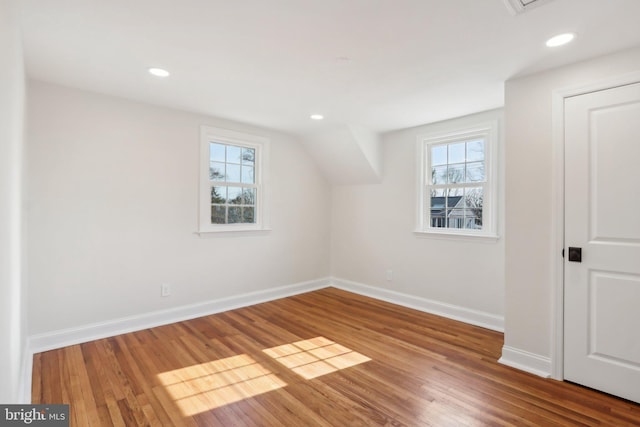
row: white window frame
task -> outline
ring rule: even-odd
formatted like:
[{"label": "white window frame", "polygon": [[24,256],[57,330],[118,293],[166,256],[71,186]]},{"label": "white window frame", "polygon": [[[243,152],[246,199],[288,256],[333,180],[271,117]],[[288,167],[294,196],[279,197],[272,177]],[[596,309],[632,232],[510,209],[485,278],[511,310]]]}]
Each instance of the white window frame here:
[{"label": "white window frame", "polygon": [[[203,236],[211,233],[220,234],[234,233],[232,234],[261,232],[270,230],[269,225],[269,207],[268,176],[270,140],[267,138],[227,129],[205,126],[201,126],[199,182],[199,217],[198,233]],[[255,149],[255,164],[254,168],[255,182],[251,187],[256,188],[255,223],[211,224],[211,188],[213,184],[220,185],[222,183],[210,181],[210,142],[215,142],[230,145]]]},{"label": "white window frame", "polygon": [[[463,238],[488,240],[493,241],[498,240],[498,136],[498,121],[496,120],[447,132],[419,135],[417,139],[418,167],[418,187],[416,222],[415,234],[422,237]],[[483,198],[483,228],[479,230],[432,227],[430,219],[430,192],[432,187],[431,166],[431,146],[447,144],[471,140],[475,138],[483,138],[485,142],[485,183],[465,183],[464,186],[482,186],[484,191]]]}]

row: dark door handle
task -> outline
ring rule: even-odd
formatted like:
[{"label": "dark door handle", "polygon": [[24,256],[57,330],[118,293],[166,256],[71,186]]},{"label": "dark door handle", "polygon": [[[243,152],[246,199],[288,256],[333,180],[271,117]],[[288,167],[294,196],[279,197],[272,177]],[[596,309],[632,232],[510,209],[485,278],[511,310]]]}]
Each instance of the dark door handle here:
[{"label": "dark door handle", "polygon": [[571,262],[582,262],[582,248],[576,247],[569,247],[568,250],[568,260]]}]

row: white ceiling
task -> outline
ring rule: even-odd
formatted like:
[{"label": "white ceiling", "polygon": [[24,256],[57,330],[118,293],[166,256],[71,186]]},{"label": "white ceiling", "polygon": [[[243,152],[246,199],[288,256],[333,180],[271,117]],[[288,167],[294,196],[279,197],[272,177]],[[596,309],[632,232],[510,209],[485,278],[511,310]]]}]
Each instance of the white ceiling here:
[{"label": "white ceiling", "polygon": [[[501,0],[44,0],[20,0],[27,71],[32,78],[258,125],[302,135],[348,124],[360,125],[378,132],[408,127],[503,106],[503,83],[509,78],[640,45],[640,0],[552,0],[519,15],[512,15]],[[578,38],[571,44],[552,51],[543,44],[552,35],[566,31],[577,32]],[[147,75],[146,68],[154,66],[170,69],[172,76],[163,80]],[[323,113],[326,118],[322,123],[309,120],[310,113]]]}]

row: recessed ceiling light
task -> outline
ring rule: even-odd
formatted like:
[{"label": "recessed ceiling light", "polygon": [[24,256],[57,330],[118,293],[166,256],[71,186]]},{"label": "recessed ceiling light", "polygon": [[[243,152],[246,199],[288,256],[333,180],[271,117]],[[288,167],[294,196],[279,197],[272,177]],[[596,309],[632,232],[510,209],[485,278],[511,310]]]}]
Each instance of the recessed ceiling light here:
[{"label": "recessed ceiling light", "polygon": [[324,116],[320,114],[313,114],[309,117],[313,120],[320,120],[324,119]]},{"label": "recessed ceiling light", "polygon": [[571,33],[563,33],[565,34],[560,34],[555,36],[551,38],[546,41],[546,46],[551,47],[556,47],[564,45],[570,42],[575,38],[575,34]]},{"label": "recessed ceiling light", "polygon": [[158,77],[167,77],[171,74],[166,70],[161,68],[149,68],[148,71],[151,74]]}]

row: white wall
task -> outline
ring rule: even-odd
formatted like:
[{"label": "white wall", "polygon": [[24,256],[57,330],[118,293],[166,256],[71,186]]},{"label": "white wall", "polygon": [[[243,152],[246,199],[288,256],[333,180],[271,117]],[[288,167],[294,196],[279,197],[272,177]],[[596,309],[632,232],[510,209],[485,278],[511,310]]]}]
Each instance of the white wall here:
[{"label": "white wall", "polygon": [[[425,133],[453,131],[473,124],[501,118],[501,111],[491,111],[449,121],[388,133],[382,139],[383,175],[380,185],[334,186],[332,206],[332,270],[335,277],[379,288],[487,313],[501,317],[503,313],[504,295],[504,253],[503,238],[496,242],[457,240],[415,236],[417,192],[417,136]],[[393,269],[393,282],[386,281],[387,269]]]},{"label": "white wall", "polygon": [[0,403],[18,403],[22,399],[19,388],[26,337],[24,298],[22,283],[22,245],[23,225],[21,217],[22,213],[23,137],[24,86],[25,86],[20,36],[15,20],[15,12],[10,0],[0,0],[0,71],[0,296]]},{"label": "white wall", "polygon": [[[329,276],[330,188],[301,144],[289,136],[223,120],[142,104],[30,80],[28,90],[28,107],[29,231],[30,335],[84,325],[313,280]],[[197,236],[199,143],[200,125],[211,125],[271,137],[271,232],[263,235],[202,238]],[[160,298],[161,283],[172,284],[172,296]]]},{"label": "white wall", "polygon": [[640,49],[634,49],[542,73],[512,80],[506,83],[505,105],[506,175],[506,281],[505,346],[515,350],[526,358],[521,363],[527,363],[527,355],[549,362],[547,368],[551,366],[555,328],[553,323],[554,305],[557,277],[554,265],[560,255],[562,246],[557,244],[554,225],[561,226],[557,218],[558,201],[555,196],[562,179],[554,176],[556,157],[562,152],[554,144],[553,129],[552,101],[554,91],[582,87],[640,70]]}]

